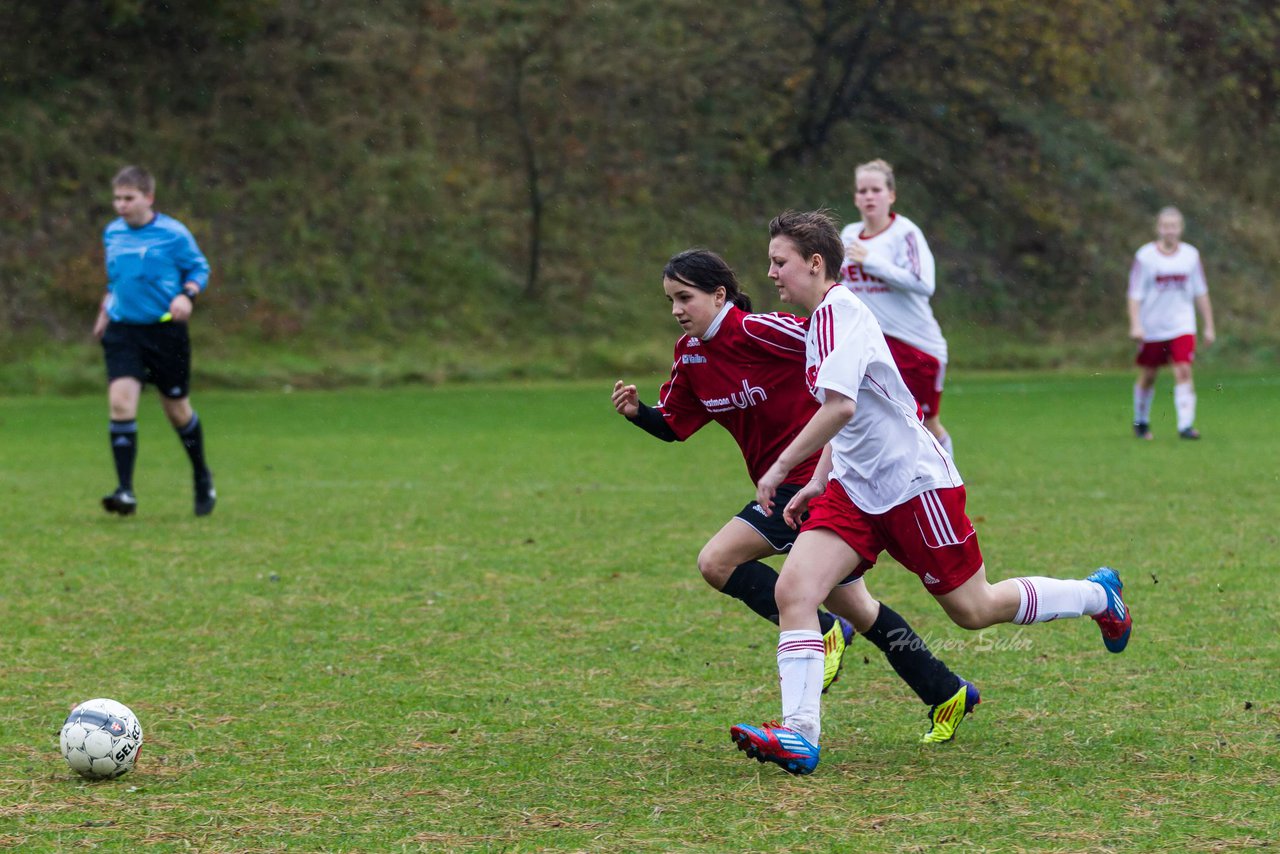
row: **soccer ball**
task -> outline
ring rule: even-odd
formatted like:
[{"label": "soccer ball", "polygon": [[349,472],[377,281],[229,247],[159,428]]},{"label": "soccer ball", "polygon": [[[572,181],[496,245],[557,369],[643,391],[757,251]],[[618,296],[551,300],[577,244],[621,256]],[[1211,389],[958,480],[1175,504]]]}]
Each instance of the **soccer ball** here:
[{"label": "soccer ball", "polygon": [[62,728],[60,738],[61,751],[69,766],[84,777],[92,779],[110,779],[119,777],[134,767],[142,745],[143,733],[138,719],[128,707],[112,699],[101,698],[85,701],[72,710]]}]

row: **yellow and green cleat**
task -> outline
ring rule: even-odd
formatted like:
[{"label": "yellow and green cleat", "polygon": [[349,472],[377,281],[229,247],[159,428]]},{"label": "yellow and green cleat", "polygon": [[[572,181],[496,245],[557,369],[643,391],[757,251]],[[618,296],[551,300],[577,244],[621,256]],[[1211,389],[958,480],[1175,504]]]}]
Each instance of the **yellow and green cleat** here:
[{"label": "yellow and green cleat", "polygon": [[922,743],[943,743],[953,739],[961,723],[981,701],[978,688],[961,677],[959,690],[949,699],[932,707],[929,713],[932,728],[920,738]]},{"label": "yellow and green cleat", "polygon": [[846,620],[833,614],[834,622],[831,629],[823,636],[824,652],[824,676],[822,693],[826,693],[830,687],[838,678],[843,665],[843,658],[848,644],[852,639],[854,632],[853,626]]}]

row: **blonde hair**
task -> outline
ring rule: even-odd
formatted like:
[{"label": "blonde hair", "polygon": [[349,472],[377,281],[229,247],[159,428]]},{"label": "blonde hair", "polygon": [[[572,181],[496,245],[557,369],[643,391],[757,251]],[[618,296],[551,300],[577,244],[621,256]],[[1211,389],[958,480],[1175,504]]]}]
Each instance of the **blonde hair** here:
[{"label": "blonde hair", "polygon": [[884,160],[878,158],[871,161],[860,164],[855,167],[855,193],[856,191],[856,182],[858,174],[865,171],[876,171],[882,173],[885,178],[887,189],[896,192],[894,174],[892,166]]},{"label": "blonde hair", "polygon": [[1175,216],[1185,224],[1185,219],[1179,209],[1174,206],[1165,206],[1157,213],[1157,222],[1162,218],[1166,216]]}]

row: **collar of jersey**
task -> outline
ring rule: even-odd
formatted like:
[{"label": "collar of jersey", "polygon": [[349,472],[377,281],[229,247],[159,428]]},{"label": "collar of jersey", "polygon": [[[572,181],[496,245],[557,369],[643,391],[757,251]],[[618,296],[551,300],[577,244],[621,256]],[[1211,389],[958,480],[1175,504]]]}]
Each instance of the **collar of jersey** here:
[{"label": "collar of jersey", "polygon": [[701,336],[701,340],[708,341],[716,334],[724,319],[727,315],[734,305],[730,300],[726,302],[703,336]]}]

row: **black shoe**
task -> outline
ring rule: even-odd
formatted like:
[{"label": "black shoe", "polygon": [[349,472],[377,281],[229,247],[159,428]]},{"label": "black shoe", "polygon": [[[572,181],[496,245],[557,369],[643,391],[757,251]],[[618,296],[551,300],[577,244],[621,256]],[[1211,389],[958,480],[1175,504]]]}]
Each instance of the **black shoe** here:
[{"label": "black shoe", "polygon": [[1193,427],[1189,427],[1179,431],[1179,438],[1187,440],[1199,440],[1201,437],[1200,433]]},{"label": "black shoe", "polygon": [[137,508],[137,499],[131,491],[123,488],[118,488],[111,494],[103,497],[101,502],[105,511],[123,516],[133,515]]},{"label": "black shoe", "polygon": [[212,513],[216,504],[216,493],[211,474],[207,474],[196,480],[194,492],[195,496],[194,505],[194,512],[196,516],[206,516]]},{"label": "black shoe", "polygon": [[1145,422],[1135,422],[1133,426],[1135,436],[1139,439],[1150,440],[1154,438],[1150,430],[1149,423]]}]

